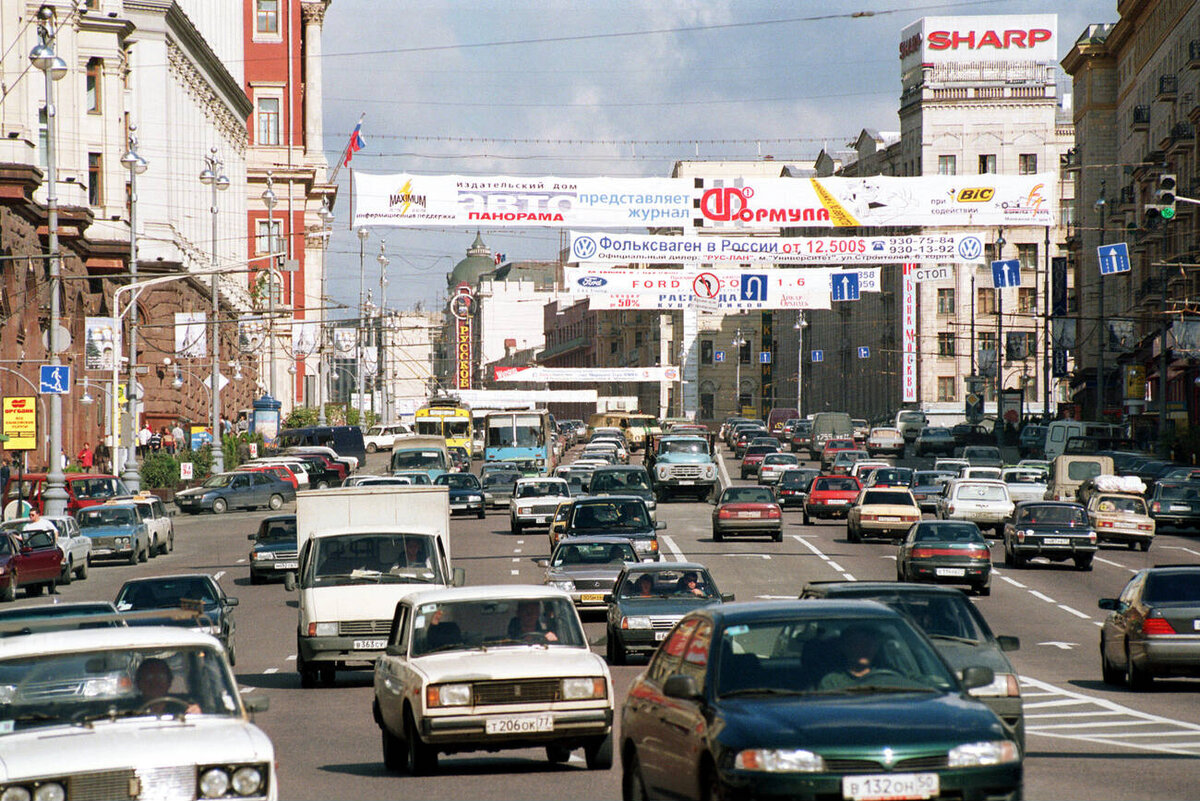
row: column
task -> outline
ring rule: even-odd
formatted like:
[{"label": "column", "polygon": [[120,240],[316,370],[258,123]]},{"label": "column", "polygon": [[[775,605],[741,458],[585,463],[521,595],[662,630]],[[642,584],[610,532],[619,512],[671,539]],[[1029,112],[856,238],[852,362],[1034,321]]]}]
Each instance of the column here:
[{"label": "column", "polygon": [[302,2],[301,13],[304,29],[302,44],[304,53],[306,78],[304,86],[305,148],[308,155],[323,158],[322,77],[321,65],[322,59],[321,39],[323,20],[328,4],[328,0],[320,0],[320,2]]}]

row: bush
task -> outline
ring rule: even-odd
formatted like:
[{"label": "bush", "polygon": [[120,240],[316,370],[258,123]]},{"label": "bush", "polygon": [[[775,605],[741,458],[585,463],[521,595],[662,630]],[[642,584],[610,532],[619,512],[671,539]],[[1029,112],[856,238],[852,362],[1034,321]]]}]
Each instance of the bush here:
[{"label": "bush", "polygon": [[180,460],[168,453],[162,451],[148,455],[142,462],[140,472],[141,478],[141,486],[146,489],[168,488],[173,489],[177,487],[180,481]]},{"label": "bush", "polygon": [[318,415],[317,408],[307,407],[296,407],[282,420],[282,428],[297,428],[317,425]]}]

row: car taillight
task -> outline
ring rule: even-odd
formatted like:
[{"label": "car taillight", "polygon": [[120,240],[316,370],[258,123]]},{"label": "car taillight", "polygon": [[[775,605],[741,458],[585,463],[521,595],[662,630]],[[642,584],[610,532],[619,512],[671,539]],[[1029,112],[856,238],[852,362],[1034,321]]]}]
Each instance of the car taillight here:
[{"label": "car taillight", "polygon": [[1156,501],[1151,504],[1151,510],[1154,512],[1161,512],[1161,506],[1160,502]]},{"label": "car taillight", "polygon": [[875,521],[878,519],[878,515],[864,513],[859,516],[862,521]]},{"label": "car taillight", "polygon": [[1149,531],[1154,527],[1150,524],[1140,524],[1136,527],[1141,531]]},{"label": "car taillight", "polygon": [[990,557],[990,550],[982,547],[977,547],[975,548],[968,549],[967,553],[970,558],[981,559],[985,559]]},{"label": "car taillight", "polygon": [[950,514],[954,514],[956,509],[956,508],[953,504],[949,504],[947,507],[947,512]]},{"label": "car taillight", "polygon": [[731,517],[731,512],[727,509],[723,508],[718,511],[718,519],[727,519]]},{"label": "car taillight", "polygon": [[1167,635],[1173,635],[1177,633],[1169,621],[1164,619],[1151,617],[1143,621],[1142,630],[1143,634],[1148,636]]},{"label": "car taillight", "polygon": [[929,558],[933,555],[933,549],[925,548],[915,548],[912,552],[912,558],[920,559]]},{"label": "car taillight", "polygon": [[781,518],[781,511],[779,507],[774,505],[769,507],[767,511],[767,518]]},{"label": "car taillight", "polygon": [[1098,521],[1097,527],[1102,527],[1111,528],[1115,525],[1109,521]]}]

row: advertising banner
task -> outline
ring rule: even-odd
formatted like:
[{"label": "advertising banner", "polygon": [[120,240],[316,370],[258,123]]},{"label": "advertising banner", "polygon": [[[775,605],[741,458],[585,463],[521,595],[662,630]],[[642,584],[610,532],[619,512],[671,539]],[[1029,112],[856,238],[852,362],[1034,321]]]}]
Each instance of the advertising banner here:
[{"label": "advertising banner", "polygon": [[316,352],[319,344],[320,324],[316,321],[297,321],[292,323],[292,351],[298,357],[306,357]]},{"label": "advertising banner", "polygon": [[728,179],[496,177],[356,173],[354,185],[354,226],[443,226],[629,228],[668,226],[696,229],[765,230],[807,228],[901,226],[1053,226],[1056,179],[1055,174],[835,178],[746,178]]},{"label": "advertising banner", "polygon": [[85,369],[112,372],[115,368],[121,349],[121,331],[114,317],[85,317]]},{"label": "advertising banner", "polygon": [[860,292],[878,292],[881,288],[879,267],[869,267],[851,271],[832,268],[768,269],[757,271],[729,269],[593,269],[581,267],[564,267],[565,284],[569,291],[588,296],[590,309],[680,309],[695,305],[718,309],[740,310],[787,309],[831,309],[832,280],[849,272],[857,273]]},{"label": "advertising banner", "polygon": [[3,431],[10,439],[3,444],[6,451],[37,450],[37,398],[32,396],[3,397],[2,411],[3,419]]},{"label": "advertising banner", "polygon": [[907,74],[929,65],[971,65],[978,69],[991,65],[1011,66],[1019,62],[1054,63],[1058,61],[1057,14],[1020,14],[947,17],[939,16],[924,17],[902,29],[899,51],[902,73]]},{"label": "advertising banner", "polygon": [[180,312],[174,314],[175,324],[175,349],[177,358],[203,358],[207,356],[206,317],[206,312]]},{"label": "advertising banner", "polygon": [[921,263],[980,262],[984,260],[982,238],[973,234],[917,235],[893,237],[767,237],[712,235],[696,236],[663,236],[616,233],[592,233],[571,231],[571,262],[618,266],[632,262],[729,265],[740,264],[771,264],[793,266],[828,265],[889,264],[907,260]]},{"label": "advertising banner", "polygon": [[258,316],[243,316],[238,322],[238,348],[244,353],[252,353],[257,351],[265,344],[267,337],[267,325],[265,320]]},{"label": "advertising banner", "polygon": [[916,264],[906,263],[903,267],[902,293],[902,401],[908,403],[919,401],[918,390],[917,323],[917,283],[914,276]]},{"label": "advertising banner", "polygon": [[213,439],[211,427],[196,425],[190,426],[189,437],[189,442],[191,450],[197,450],[208,444],[211,444]]},{"label": "advertising banner", "polygon": [[472,333],[471,318],[455,318],[455,388],[460,389],[470,389],[472,378]]},{"label": "advertising banner", "polygon": [[499,382],[528,382],[535,383],[550,382],[573,383],[622,382],[674,382],[680,379],[679,367],[670,366],[664,367],[594,368],[505,367],[494,367],[494,379]]},{"label": "advertising banner", "polygon": [[353,358],[356,350],[357,340],[357,333],[355,329],[351,328],[336,328],[333,333],[335,355],[340,358]]}]

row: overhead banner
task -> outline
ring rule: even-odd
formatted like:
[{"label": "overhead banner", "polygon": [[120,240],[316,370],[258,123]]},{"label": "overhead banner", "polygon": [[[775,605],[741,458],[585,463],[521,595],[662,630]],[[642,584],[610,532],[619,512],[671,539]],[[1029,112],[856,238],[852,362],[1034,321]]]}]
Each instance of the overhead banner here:
[{"label": "overhead banner", "polygon": [[183,312],[174,314],[175,324],[175,349],[177,358],[203,358],[207,356],[206,335],[206,312]]},{"label": "overhead banner", "polygon": [[632,228],[659,226],[753,230],[804,228],[901,226],[1053,226],[1055,174],[830,178],[584,178],[386,174],[355,173],[354,188],[355,215],[351,226],[442,226]]},{"label": "overhead banner", "polygon": [[681,380],[678,366],[666,367],[594,368],[504,367],[494,367],[494,378],[497,382],[566,383],[629,382],[673,382]]},{"label": "overhead banner", "polygon": [[917,235],[893,237],[767,237],[712,235],[694,236],[663,236],[615,233],[601,234],[571,231],[570,262],[618,265],[634,262],[694,264],[771,264],[792,266],[882,264],[910,261],[921,263],[984,262],[983,240],[975,234]]},{"label": "overhead banner", "polygon": [[305,358],[316,352],[319,344],[320,330],[320,323],[316,321],[293,321],[292,326],[292,351],[298,358]]},{"label": "overhead banner", "polygon": [[267,322],[258,316],[243,316],[238,322],[238,349],[244,353],[253,353],[259,351],[267,340]]},{"label": "overhead banner", "polygon": [[588,296],[590,309],[681,309],[695,305],[707,310],[794,309],[831,309],[832,281],[852,273],[858,276],[859,292],[880,292],[880,270],[876,266],[851,271],[832,268],[770,269],[755,272],[729,269],[698,270],[694,269],[594,269],[582,267],[564,267],[565,285],[569,291]]},{"label": "overhead banner", "polygon": [[85,369],[113,372],[121,349],[121,331],[114,317],[85,317]]}]

